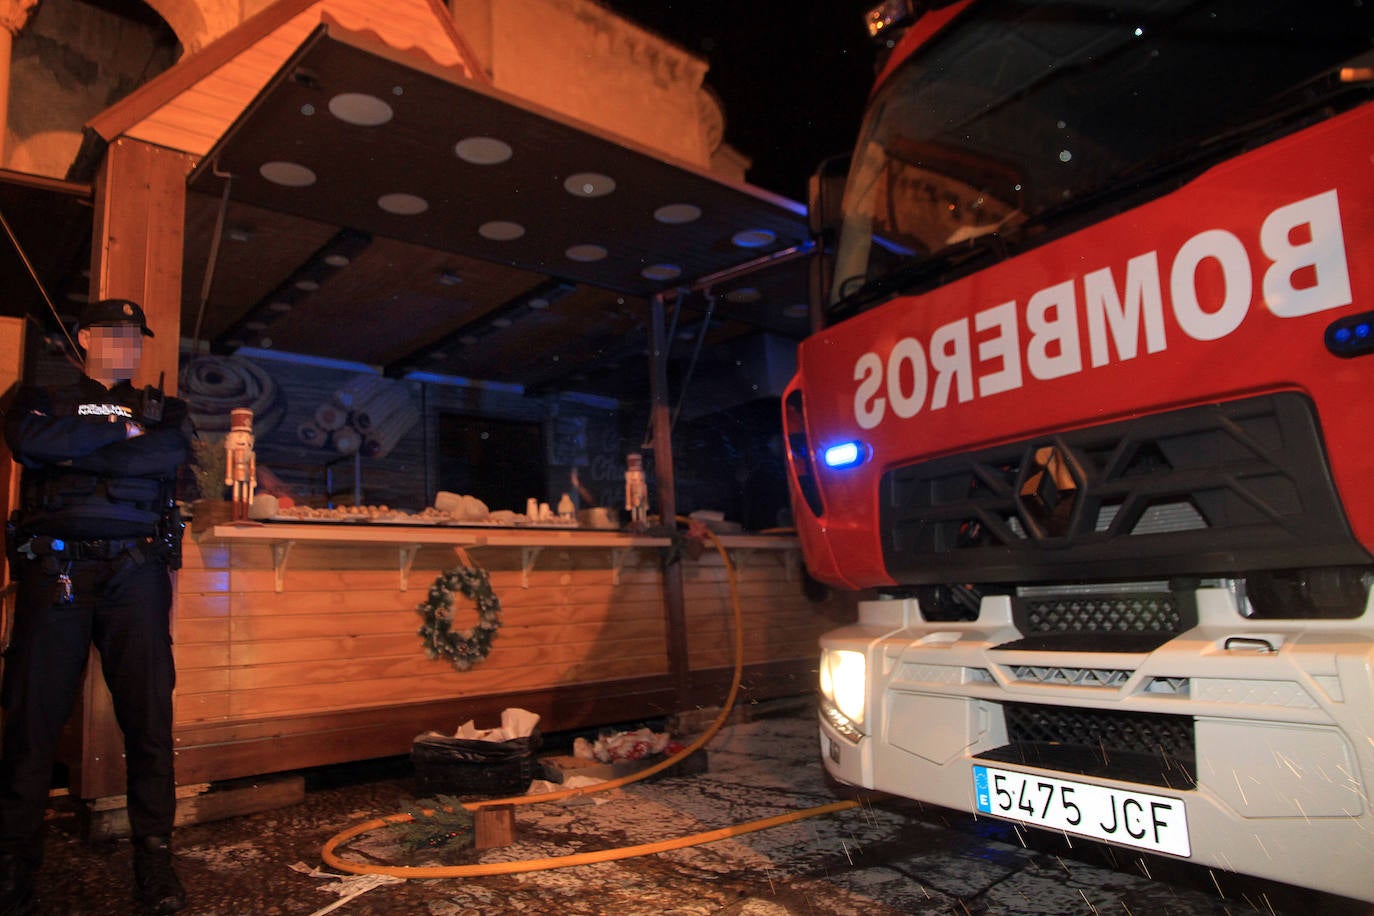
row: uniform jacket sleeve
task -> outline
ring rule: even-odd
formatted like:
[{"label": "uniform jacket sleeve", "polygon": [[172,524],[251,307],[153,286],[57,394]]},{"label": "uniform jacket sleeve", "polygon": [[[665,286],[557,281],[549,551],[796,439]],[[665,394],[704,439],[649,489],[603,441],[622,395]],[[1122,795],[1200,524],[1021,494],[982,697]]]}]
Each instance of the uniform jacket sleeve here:
[{"label": "uniform jacket sleeve", "polygon": [[16,461],[27,468],[74,461],[125,439],[126,428],[123,422],[111,422],[106,416],[54,416],[48,394],[41,388],[26,386],[19,389],[6,413],[4,434],[6,442]]},{"label": "uniform jacket sleeve", "polygon": [[193,434],[185,402],[174,398],[167,398],[164,407],[164,418],[160,423],[148,427],[142,435],[132,438],[124,438],[72,461],[72,466],[77,469],[112,476],[160,478],[169,479],[175,476],[177,469],[190,458],[190,439]]}]

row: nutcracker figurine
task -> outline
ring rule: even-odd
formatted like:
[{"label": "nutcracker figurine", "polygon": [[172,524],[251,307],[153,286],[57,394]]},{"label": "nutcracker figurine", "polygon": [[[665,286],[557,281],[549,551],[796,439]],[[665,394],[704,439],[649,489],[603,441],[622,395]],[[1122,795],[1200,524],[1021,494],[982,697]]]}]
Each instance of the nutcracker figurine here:
[{"label": "nutcracker figurine", "polygon": [[236,408],[231,411],[231,430],[225,437],[226,471],[225,484],[232,487],[232,519],[237,520],[246,519],[255,493],[256,473],[253,427],[253,412],[246,408]]},{"label": "nutcracker figurine", "polygon": [[627,469],[625,473],[625,507],[631,514],[630,527],[634,529],[643,529],[647,527],[648,491],[640,453],[629,453],[627,457]]}]

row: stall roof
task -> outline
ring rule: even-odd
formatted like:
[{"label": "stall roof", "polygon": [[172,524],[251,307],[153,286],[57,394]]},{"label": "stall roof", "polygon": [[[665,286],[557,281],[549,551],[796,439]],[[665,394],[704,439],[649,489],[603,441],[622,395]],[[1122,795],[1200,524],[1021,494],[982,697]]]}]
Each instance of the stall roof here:
[{"label": "stall roof", "polygon": [[[710,344],[764,332],[798,339],[806,332],[806,266],[788,257],[809,245],[804,211],[792,201],[677,163],[474,82],[454,70],[396,50],[366,33],[348,32],[327,20],[298,49],[192,172],[189,182],[183,334],[199,333],[222,350],[255,345],[382,366],[394,374],[415,370],[542,388],[568,388],[617,395],[640,388],[649,296],[712,277]],[[694,292],[678,327],[685,335],[704,318],[707,296]],[[771,266],[743,277],[730,276],[739,266],[764,261]],[[201,302],[205,276],[212,269],[208,296]]]}]

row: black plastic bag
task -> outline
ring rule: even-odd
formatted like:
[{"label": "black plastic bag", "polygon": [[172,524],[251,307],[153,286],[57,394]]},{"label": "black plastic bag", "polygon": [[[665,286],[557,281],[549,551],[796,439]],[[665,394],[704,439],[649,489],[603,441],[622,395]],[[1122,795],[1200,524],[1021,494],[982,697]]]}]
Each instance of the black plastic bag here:
[{"label": "black plastic bag", "polygon": [[524,794],[539,769],[534,756],[543,741],[537,728],[528,737],[501,741],[486,741],[431,735],[418,737],[412,745],[411,760],[414,765],[418,794],[489,795]]}]

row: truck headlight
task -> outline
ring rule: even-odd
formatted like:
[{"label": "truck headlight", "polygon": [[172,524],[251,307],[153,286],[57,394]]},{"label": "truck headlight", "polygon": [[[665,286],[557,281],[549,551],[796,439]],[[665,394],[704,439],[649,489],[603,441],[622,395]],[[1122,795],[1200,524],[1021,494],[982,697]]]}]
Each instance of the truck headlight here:
[{"label": "truck headlight", "polygon": [[820,666],[820,690],[823,696],[833,704],[839,712],[856,725],[862,725],[864,720],[866,688],[866,659],[862,652],[850,650],[827,650],[823,651]]}]

